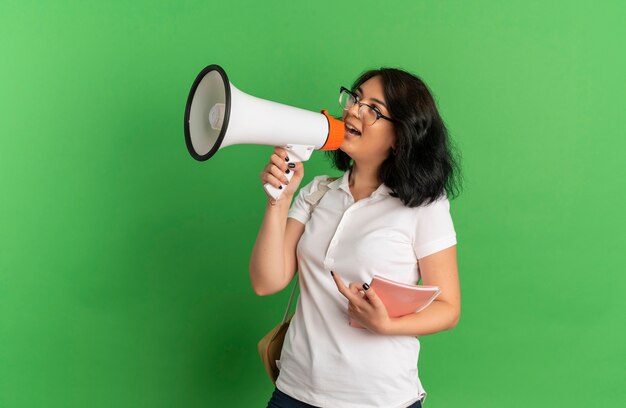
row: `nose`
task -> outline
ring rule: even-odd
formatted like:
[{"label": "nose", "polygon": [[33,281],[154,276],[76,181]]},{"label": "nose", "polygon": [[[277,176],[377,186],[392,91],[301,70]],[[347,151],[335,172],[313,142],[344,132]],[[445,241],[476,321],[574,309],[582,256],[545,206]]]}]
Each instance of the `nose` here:
[{"label": "nose", "polygon": [[358,103],[355,103],[347,110],[348,114],[349,114],[359,119],[360,119],[359,113],[360,111],[360,107]]}]

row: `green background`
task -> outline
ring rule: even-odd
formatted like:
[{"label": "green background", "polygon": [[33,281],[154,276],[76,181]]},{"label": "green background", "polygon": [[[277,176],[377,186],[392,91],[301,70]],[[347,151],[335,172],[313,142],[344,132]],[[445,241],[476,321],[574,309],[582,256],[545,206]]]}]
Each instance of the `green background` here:
[{"label": "green background", "polygon": [[[625,273],[626,192],[624,188],[626,4],[622,1],[364,1],[354,2],[114,1],[100,2],[3,0],[0,13],[0,407],[262,407],[273,391],[255,350],[257,340],[280,319],[289,290],[268,298],[254,295],[246,266],[264,211],[264,195],[258,176],[273,148],[266,146],[230,146],[205,163],[195,162],[186,151],[183,136],[184,105],[193,79],[206,64],[219,63],[239,89],[256,96],[312,110],[336,107],[338,86],[348,85],[365,69],[383,66],[402,67],[419,75],[430,87],[462,157],[464,192],[451,206],[457,232],[462,296],[462,317],[456,329],[421,338],[420,377],[428,393],[426,407],[625,406],[626,398]],[[321,152],[306,163],[305,183],[318,174],[337,174]]]}]

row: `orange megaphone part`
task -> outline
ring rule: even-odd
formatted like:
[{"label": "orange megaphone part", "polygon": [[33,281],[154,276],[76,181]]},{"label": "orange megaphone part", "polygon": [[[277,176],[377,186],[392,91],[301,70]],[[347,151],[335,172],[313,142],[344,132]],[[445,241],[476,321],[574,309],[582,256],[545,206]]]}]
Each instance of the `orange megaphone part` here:
[{"label": "orange megaphone part", "polygon": [[320,150],[337,150],[342,144],[344,139],[345,133],[345,127],[344,122],[329,115],[327,110],[322,110],[321,113],[325,115],[328,121],[329,126],[329,130],[327,139],[325,143]]}]

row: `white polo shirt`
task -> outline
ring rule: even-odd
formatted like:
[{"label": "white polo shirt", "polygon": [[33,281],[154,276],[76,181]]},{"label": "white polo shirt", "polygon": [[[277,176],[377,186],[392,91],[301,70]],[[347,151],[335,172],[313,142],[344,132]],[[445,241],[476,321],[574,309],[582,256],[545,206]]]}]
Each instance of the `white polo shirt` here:
[{"label": "white polo shirt", "polygon": [[295,313],[288,330],[279,363],[280,374],[275,386],[283,392],[299,400],[318,407],[343,408],[369,407],[404,408],[419,400],[425,401],[426,394],[419,379],[417,366],[420,347],[420,341],[414,336],[387,336],[373,333],[366,329],[354,328],[349,325],[347,311],[348,301],[338,290],[330,274],[331,270],[339,273],[346,284],[355,281],[370,282],[375,274],[405,283],[416,284],[420,279],[417,260],[456,244],[456,236],[449,210],[449,201],[444,197],[431,204],[415,208],[405,207],[399,199],[389,195],[390,190],[384,183],[369,197],[355,202],[348,186],[349,170],[344,176],[329,184],[329,189],[310,216],[310,205],[303,198],[315,190],[327,176],[319,176],[302,188],[294,200],[288,215],[306,225],[297,247],[300,292]]}]

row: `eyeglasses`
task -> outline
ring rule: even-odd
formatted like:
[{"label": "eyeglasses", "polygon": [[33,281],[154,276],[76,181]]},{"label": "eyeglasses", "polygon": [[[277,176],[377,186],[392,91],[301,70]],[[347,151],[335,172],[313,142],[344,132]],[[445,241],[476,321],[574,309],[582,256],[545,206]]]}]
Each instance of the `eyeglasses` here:
[{"label": "eyeglasses", "polygon": [[370,126],[374,124],[378,119],[383,118],[392,122],[396,122],[395,120],[382,114],[378,108],[359,101],[358,96],[343,86],[340,89],[339,103],[344,110],[349,110],[356,104],[358,104],[358,118],[362,120],[365,125]]}]

